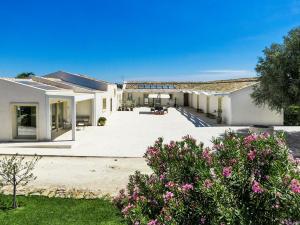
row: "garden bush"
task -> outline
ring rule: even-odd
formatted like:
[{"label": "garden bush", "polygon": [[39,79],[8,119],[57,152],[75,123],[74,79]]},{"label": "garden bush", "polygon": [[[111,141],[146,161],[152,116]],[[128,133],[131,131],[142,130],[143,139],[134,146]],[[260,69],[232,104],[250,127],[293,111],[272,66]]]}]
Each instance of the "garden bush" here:
[{"label": "garden bush", "polygon": [[300,106],[294,105],[291,106],[284,110],[284,121],[285,125],[298,126],[300,125]]},{"label": "garden bush", "polygon": [[137,172],[130,177],[127,190],[121,190],[119,195],[115,197],[114,202],[121,210],[128,223],[137,225],[142,224],[153,225],[172,224],[216,224],[220,225],[231,224],[296,224],[300,219],[300,187],[299,160],[294,159],[289,153],[283,133],[277,133],[272,136],[266,133],[258,135],[252,134],[244,137],[229,131],[221,138],[213,139],[213,148],[204,148],[202,143],[198,144],[192,137],[188,136],[177,142],[172,141],[168,144],[164,144],[162,138],[158,139],[153,146],[149,147],[145,155],[146,161],[153,171],[152,175],[147,175]]}]

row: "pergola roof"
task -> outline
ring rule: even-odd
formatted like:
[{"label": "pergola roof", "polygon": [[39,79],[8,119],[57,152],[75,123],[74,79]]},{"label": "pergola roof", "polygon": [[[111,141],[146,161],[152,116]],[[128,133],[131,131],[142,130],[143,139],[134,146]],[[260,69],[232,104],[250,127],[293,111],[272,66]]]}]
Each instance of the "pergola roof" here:
[{"label": "pergola roof", "polygon": [[[258,83],[258,79],[256,78],[239,78],[241,79],[221,80],[205,82],[156,82],[148,81],[144,82],[140,81],[132,81],[126,82],[126,91],[131,89],[136,90],[142,90],[149,89],[140,87],[147,87],[152,85],[154,87],[156,84],[156,87],[161,86],[169,86],[174,87],[173,90],[194,90],[221,92],[232,92]],[[166,89],[161,89],[164,90]]]}]

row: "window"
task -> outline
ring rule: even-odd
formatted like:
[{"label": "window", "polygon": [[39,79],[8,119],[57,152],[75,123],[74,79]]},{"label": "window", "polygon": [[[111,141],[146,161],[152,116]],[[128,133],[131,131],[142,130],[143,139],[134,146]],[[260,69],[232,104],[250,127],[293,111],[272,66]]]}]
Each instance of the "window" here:
[{"label": "window", "polygon": [[171,101],[173,98],[173,94],[169,94],[170,98]]},{"label": "window", "polygon": [[128,100],[132,101],[133,98],[132,93],[128,93]]},{"label": "window", "polygon": [[116,97],[116,89],[114,89],[114,97]]},{"label": "window", "polygon": [[102,107],[103,111],[106,110],[106,98],[103,98],[102,103]]}]

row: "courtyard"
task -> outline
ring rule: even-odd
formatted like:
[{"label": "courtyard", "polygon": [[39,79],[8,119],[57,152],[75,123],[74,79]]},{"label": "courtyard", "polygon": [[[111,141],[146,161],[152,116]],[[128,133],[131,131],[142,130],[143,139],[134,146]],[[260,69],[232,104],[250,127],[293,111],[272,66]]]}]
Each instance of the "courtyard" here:
[{"label": "courtyard", "polygon": [[[54,189],[65,190],[75,189],[76,190],[87,190],[100,195],[110,194],[115,195],[121,188],[125,188],[128,181],[128,177],[137,170],[147,174],[152,172],[142,157],[148,146],[152,145],[158,137],[163,137],[166,142],[173,140],[178,140],[182,137],[188,134],[203,142],[205,146],[211,146],[211,139],[221,135],[228,129],[234,130],[245,133],[249,127],[230,127],[217,125],[214,120],[210,119],[190,108],[169,108],[169,113],[162,115],[155,115],[151,113],[149,108],[142,107],[140,108],[135,108],[134,111],[118,111],[114,113],[109,117],[105,126],[101,127],[88,127],[82,128],[76,132],[76,141],[71,141],[72,137],[71,132],[66,133],[52,142],[34,142],[0,143],[0,155],[8,155],[17,153],[23,155],[31,156],[35,154],[43,156],[35,169],[35,173],[38,178],[20,193],[41,192]],[[277,130],[285,130],[287,135],[290,149],[299,157],[300,141],[300,127],[286,127],[280,126],[274,128]],[[44,196],[48,193],[42,193]]]},{"label": "courtyard", "polygon": [[[223,134],[228,129],[244,132],[247,131],[248,127],[239,126],[229,127],[216,124],[215,120],[209,119],[203,114],[197,112],[193,109],[184,107],[182,108],[169,108],[169,112],[163,115],[156,115],[150,112],[150,109],[146,107],[134,108],[134,111],[118,111],[114,113],[109,117],[105,126],[101,127],[92,126],[78,129],[76,133],[76,141],[71,141],[72,137],[71,131],[60,136],[52,142],[44,142],[0,143],[0,154],[13,154],[18,153],[24,155],[61,156],[106,157],[124,157],[137,158],[142,157],[149,145],[153,144],[158,137],[163,137],[166,142],[173,140],[178,140],[185,135],[189,134],[197,140],[203,142],[205,146],[211,146],[211,139]],[[299,127],[286,127],[280,126],[274,128],[277,130],[284,130],[291,134],[292,148],[299,145],[297,141],[299,138]]]}]

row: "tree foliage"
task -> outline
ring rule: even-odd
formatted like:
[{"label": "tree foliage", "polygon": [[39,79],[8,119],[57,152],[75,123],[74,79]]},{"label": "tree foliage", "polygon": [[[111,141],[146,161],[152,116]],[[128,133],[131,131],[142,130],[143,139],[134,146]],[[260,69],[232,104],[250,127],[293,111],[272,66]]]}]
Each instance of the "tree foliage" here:
[{"label": "tree foliage", "polygon": [[260,83],[256,85],[252,96],[256,104],[261,105],[268,104],[270,108],[279,111],[282,109],[286,109],[292,105],[300,105],[300,27],[297,27],[289,32],[284,38],[283,44],[272,44],[271,46],[264,49],[264,56],[259,58],[256,68],[259,78]]},{"label": "tree foliage", "polygon": [[40,158],[40,157],[36,156],[31,160],[30,161],[26,160],[24,156],[18,156],[17,154],[10,157],[5,157],[1,160],[0,161],[0,176],[2,179],[3,184],[8,185],[12,185],[13,189],[13,203],[12,207],[17,209],[17,203],[16,199],[17,189],[18,186],[23,186],[27,185],[30,181],[37,179],[36,178],[32,172],[34,169],[36,164]]},{"label": "tree foliage", "polygon": [[19,79],[29,78],[30,76],[34,76],[36,75],[32,72],[24,72],[19,74],[15,77]]}]

